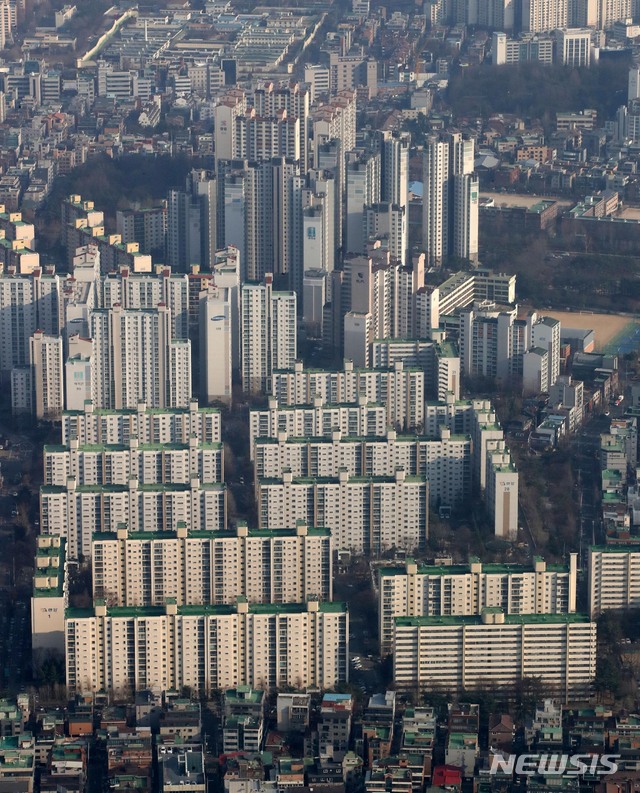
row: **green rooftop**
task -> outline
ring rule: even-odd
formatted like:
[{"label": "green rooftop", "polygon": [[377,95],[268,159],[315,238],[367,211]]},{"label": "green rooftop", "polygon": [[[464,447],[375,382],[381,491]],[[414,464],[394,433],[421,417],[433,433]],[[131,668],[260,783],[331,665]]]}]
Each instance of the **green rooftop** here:
[{"label": "green rooftop", "polygon": [[[166,612],[166,606],[145,606],[143,607],[111,607],[107,609],[107,616],[114,618],[150,618],[164,616]],[[236,605],[184,605],[177,608],[178,616],[219,616],[232,615],[237,613]],[[263,603],[265,604],[248,604],[249,614],[300,614],[308,611],[307,603],[297,603],[275,604]],[[65,613],[66,619],[77,619],[92,618],[96,615],[94,608],[68,608]],[[343,602],[321,602],[317,610],[322,613],[342,613],[347,611],[347,604]],[[245,598],[240,598],[239,602],[246,602]]]},{"label": "green rooftop", "polygon": [[[586,615],[577,613],[563,614],[515,614],[505,615],[504,624],[511,625],[542,624],[553,624],[557,623],[570,624],[589,624],[591,619]],[[403,627],[449,625],[453,626],[460,625],[483,625],[481,615],[466,615],[464,616],[444,616],[398,617],[394,618],[395,625]],[[487,625],[487,627],[494,627],[499,628],[501,623]]]}]

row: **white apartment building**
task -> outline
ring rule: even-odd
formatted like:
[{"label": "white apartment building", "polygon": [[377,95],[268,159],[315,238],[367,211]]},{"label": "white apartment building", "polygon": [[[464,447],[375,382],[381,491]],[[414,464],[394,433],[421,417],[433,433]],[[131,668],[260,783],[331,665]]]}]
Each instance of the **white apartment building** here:
[{"label": "white apartment building", "polygon": [[589,612],[592,619],[596,618],[603,612],[610,609],[621,610],[640,607],[640,545],[615,545],[594,546],[589,549]]},{"label": "white apartment building", "polygon": [[295,406],[281,405],[275,397],[270,397],[267,410],[251,410],[249,416],[250,438],[250,459],[255,460],[256,439],[277,439],[282,431],[289,437],[331,437],[333,432],[337,430],[347,436],[361,437],[385,436],[388,426],[386,405],[378,403],[368,403],[365,397],[361,397],[356,403],[338,404],[325,404],[319,395],[308,405]]},{"label": "white apartment building", "polygon": [[79,485],[113,485],[126,486],[131,479],[137,479],[140,484],[189,484],[194,474],[204,484],[224,481],[224,451],[222,443],[202,443],[192,436],[187,444],[170,443],[141,444],[137,437],[130,437],[126,443],[116,445],[102,444],[81,445],[77,438],[72,438],[68,446],[56,445],[44,445],[44,485],[65,487],[69,478],[75,478]]},{"label": "white apartment building", "polygon": [[312,102],[321,96],[328,97],[330,92],[330,68],[319,64],[315,65],[305,65],[304,76],[304,81],[310,86],[312,97],[311,95]]},{"label": "white apartment building", "polygon": [[41,533],[66,538],[69,560],[90,556],[92,536],[100,531],[115,532],[123,525],[133,532],[176,531],[179,523],[185,522],[194,530],[223,530],[226,526],[226,486],[221,483],[201,484],[196,476],[187,484],[164,484],[142,485],[135,479],[129,480],[128,486],[114,485],[78,485],[73,477],[68,480],[66,487],[43,485],[40,491]]},{"label": "white apartment building", "polygon": [[61,330],[60,285],[60,277],[49,271],[44,272],[38,269],[26,277],[10,271],[0,275],[0,369],[7,374],[15,367],[30,365],[30,338],[38,330],[48,336],[58,336]]},{"label": "white apartment building", "polygon": [[239,89],[232,89],[219,99],[214,111],[214,150],[217,164],[219,160],[230,160],[235,157],[236,133],[236,120],[245,113],[247,105],[247,98],[245,92]]},{"label": "white apartment building", "polygon": [[401,361],[397,361],[391,369],[357,369],[350,360],[345,360],[343,370],[306,370],[300,361],[286,371],[274,371],[272,379],[271,394],[276,397],[281,405],[310,405],[316,396],[321,397],[324,403],[333,405],[348,403],[357,404],[361,396],[368,402],[386,404],[388,424],[397,425],[403,430],[416,429],[422,425],[424,420],[424,370],[404,366]]},{"label": "white apartment building", "polygon": [[479,269],[472,272],[461,271],[452,275],[438,286],[433,288],[437,291],[438,315],[451,315],[458,309],[471,306],[475,303],[480,303],[487,301],[503,305],[509,305],[514,303],[516,298],[516,276]]},{"label": "white apartment building", "polygon": [[568,0],[522,0],[522,17],[521,26],[523,32],[534,33],[551,31],[568,27],[569,20],[568,9]]},{"label": "white apartment building", "polygon": [[110,273],[95,280],[96,298],[96,308],[111,309],[118,305],[125,309],[154,309],[163,304],[169,308],[171,319],[171,339],[189,339],[189,279],[187,273],[174,273],[168,267],[160,269],[154,273],[135,273],[123,267],[116,273]]},{"label": "white apartment building", "polygon": [[395,621],[393,676],[400,690],[449,692],[477,689],[482,686],[496,686],[502,688],[515,688],[523,678],[539,678],[546,690],[552,689],[565,701],[589,696],[591,684],[596,672],[596,624],[583,615],[565,614],[505,615],[501,609],[485,609],[480,616],[439,617],[398,617]]},{"label": "white apartment building", "polygon": [[268,81],[254,90],[254,105],[258,114],[263,117],[274,116],[280,111],[286,111],[286,115],[290,119],[294,118],[299,121],[299,128],[300,140],[299,145],[301,165],[301,172],[306,173],[308,166],[307,160],[308,138],[307,130],[310,106],[312,99],[312,91],[306,82],[282,82],[278,84]]},{"label": "white apartment building", "polygon": [[429,266],[440,265],[452,254],[476,262],[478,254],[478,180],[474,172],[474,139],[465,138],[459,133],[452,133],[442,138],[435,136],[430,137],[425,146],[423,160],[423,242]]},{"label": "white apartment building", "polygon": [[269,390],[273,372],[278,369],[290,369],[294,364],[297,353],[296,324],[296,296],[294,292],[273,292],[272,287],[272,273],[267,273],[263,284],[248,283],[242,284],[241,295],[242,349],[242,377],[243,389],[249,393],[259,393]]},{"label": "white apartment building", "polygon": [[465,173],[453,175],[453,197],[454,205],[452,239],[452,252],[453,256],[478,263],[479,247],[478,225],[479,221],[479,181],[477,173]]},{"label": "white apartment building", "polygon": [[259,481],[257,491],[259,522],[261,528],[284,525],[293,525],[299,520],[319,523],[330,529],[336,549],[349,549],[359,553],[377,553],[395,547],[410,551],[423,546],[428,535],[428,483],[424,477],[407,476],[404,471],[396,471],[394,477],[350,477],[343,469],[336,478],[294,478],[290,472],[285,472],[282,479]]},{"label": "white apartment building", "polygon": [[375,369],[393,368],[399,360],[407,368],[422,368],[426,372],[424,385],[426,398],[444,400],[447,394],[452,393],[455,399],[460,399],[460,360],[458,348],[450,341],[413,338],[373,340],[371,351],[372,365]]},{"label": "white apartment building", "polygon": [[104,533],[94,536],[92,547],[93,597],[105,599],[112,606],[159,606],[173,598],[178,605],[235,604],[238,598],[244,597],[251,603],[298,603],[313,599],[332,600],[332,557],[331,536],[329,530],[298,524],[295,529],[250,530],[243,523],[233,531],[188,531],[186,524],[178,524],[175,532],[135,533],[119,527],[115,534]]},{"label": "white apartment building", "polygon": [[179,690],[186,686],[203,693],[245,685],[264,690],[290,686],[329,689],[348,681],[348,617],[345,604],[313,601],[303,604],[251,605],[241,599],[236,606],[178,606],[170,603],[163,607],[109,609],[100,603],[88,614],[83,610],[69,610],[65,621],[67,686],[71,692],[111,691],[120,694],[152,688],[160,691]]},{"label": "white apartment building", "polygon": [[171,339],[171,312],[167,306],[160,304],[156,309],[124,309],[119,304],[108,310],[94,310],[90,316],[90,330],[92,341],[92,398],[97,407],[116,409],[135,408],[139,402],[146,402],[151,408],[187,407],[191,399],[191,368],[190,341]]},{"label": "white apartment building", "polygon": [[40,331],[36,331],[29,340],[29,353],[32,389],[32,410],[38,420],[58,420],[65,405],[64,388],[63,349],[62,337],[46,335]]},{"label": "white apartment building", "polygon": [[201,292],[199,304],[200,312],[199,334],[200,356],[200,397],[208,403],[215,400],[230,404],[232,400],[232,387],[234,332],[238,333],[240,328],[233,326],[232,290],[210,285],[207,291]]},{"label": "white apartment building", "polygon": [[361,252],[365,253],[368,244],[379,241],[390,253],[392,260],[405,264],[407,256],[408,242],[408,228],[407,209],[397,204],[381,202],[370,205],[366,205],[363,209],[362,221],[364,225],[363,237],[364,243]]},{"label": "white apartment building", "polygon": [[479,615],[484,608],[500,608],[507,614],[562,614],[576,612],[577,569],[577,554],[570,554],[568,565],[549,564],[539,557],[535,558],[531,566],[508,564],[483,564],[473,557],[467,565],[453,565],[421,566],[411,560],[403,567],[384,567],[379,569],[379,636],[383,652],[392,652],[393,646],[395,617],[438,617]]},{"label": "white apartment building", "polygon": [[234,371],[240,373],[241,349],[240,296],[241,270],[242,264],[239,249],[232,245],[227,245],[226,248],[217,251],[212,269],[213,280],[217,288],[229,290],[226,294],[230,303],[231,310],[232,367]]},{"label": "white apartment building", "polygon": [[423,477],[429,481],[429,500],[432,507],[443,505],[458,506],[471,492],[471,436],[452,436],[448,428],[440,427],[440,439],[399,435],[393,430],[388,430],[385,437],[349,437],[336,430],[328,437],[289,437],[281,431],[276,438],[256,438],[254,468],[257,485],[260,479],[281,479],[287,470],[295,477],[335,478],[345,469],[350,477],[393,477],[398,469],[404,470],[407,475]]},{"label": "white apartment building", "polygon": [[523,355],[523,371],[522,375],[523,385],[523,394],[528,395],[536,395],[549,392],[549,354],[548,350],[541,347],[533,347]]},{"label": "white apartment building", "polygon": [[[314,167],[318,167],[318,151],[320,147],[330,141],[339,141],[343,155],[353,149],[356,143],[356,91],[348,89],[341,90],[327,103],[320,106],[310,114],[313,146],[313,161]],[[340,168],[340,182],[344,185],[344,164]]]},{"label": "white apartment building", "polygon": [[374,318],[370,312],[349,311],[344,316],[343,340],[344,356],[352,361],[357,368],[368,368],[371,362],[370,350],[375,331],[374,326]]},{"label": "white apartment building", "polygon": [[88,401],[81,411],[65,411],[62,416],[62,444],[68,447],[75,438],[80,445],[101,444],[111,445],[126,444],[134,437],[141,444],[188,444],[193,436],[200,444],[221,442],[221,414],[219,409],[199,406],[197,400],[191,400],[186,408],[172,408],[160,411],[152,408],[142,401],[133,409],[114,411],[100,408]]},{"label": "white apartment building", "polygon": [[538,318],[536,316],[531,328],[531,342],[534,346],[547,350],[548,354],[548,388],[554,385],[560,373],[561,324],[559,320],[546,316]]},{"label": "white apartment building", "polygon": [[380,133],[381,171],[381,200],[405,208],[408,213],[409,155],[411,139],[409,134],[405,132],[391,131],[385,130]]},{"label": "white apartment building", "polygon": [[346,173],[346,231],[344,243],[344,248],[347,253],[356,254],[361,254],[365,252],[367,239],[365,235],[365,226],[363,222],[365,207],[376,204],[380,201],[380,154],[376,152],[371,152],[366,155],[347,164]]},{"label": "white apartment building", "polygon": [[423,198],[423,245],[427,254],[427,260],[430,266],[442,264],[449,254],[448,246],[449,184],[450,171],[449,164],[449,144],[445,141],[434,138],[428,141],[424,149],[423,172],[424,193]]},{"label": "white apartment building", "polygon": [[460,311],[459,318],[459,342],[462,370],[468,377],[479,376],[493,378],[503,381],[522,374],[523,356],[529,347],[530,332],[528,322],[517,318],[517,307],[501,306],[490,303],[483,303]]},{"label": "white apartment building", "polygon": [[637,18],[637,10],[631,0],[596,0],[596,27],[600,30],[604,30],[612,28],[615,22]]}]

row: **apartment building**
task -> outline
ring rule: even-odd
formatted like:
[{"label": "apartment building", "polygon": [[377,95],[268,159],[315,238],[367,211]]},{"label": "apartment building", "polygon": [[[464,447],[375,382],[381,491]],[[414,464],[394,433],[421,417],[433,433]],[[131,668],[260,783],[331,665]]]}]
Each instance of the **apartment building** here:
[{"label": "apartment building", "polygon": [[478,252],[478,178],[474,171],[474,140],[459,133],[452,133],[444,137],[430,136],[425,146],[423,160],[423,181],[424,185],[423,210],[423,243],[430,266],[442,265],[450,255],[477,262]]},{"label": "apartment building", "polygon": [[518,319],[517,307],[496,305],[488,302],[475,304],[472,308],[462,309],[454,321],[458,328],[460,353],[462,370],[469,377],[484,377],[493,378],[505,382],[512,377],[522,375],[523,365],[523,356],[529,347],[530,332],[527,320]]},{"label": "apartment building", "polygon": [[569,20],[569,3],[565,0],[523,0],[522,7],[522,31],[532,33],[553,31],[559,29],[567,28]]},{"label": "apartment building", "polygon": [[621,610],[640,607],[640,545],[623,545],[593,546],[589,549],[588,569],[589,573],[589,610],[591,618],[595,619],[606,610]]},{"label": "apartment building", "polygon": [[[403,366],[409,368],[423,368],[425,372],[424,390],[426,399],[444,400],[447,394],[452,393],[457,401],[460,396],[460,361],[459,352],[455,344],[442,338],[438,340],[434,339],[395,338],[395,339],[374,340],[371,350],[372,366],[377,369],[394,367],[397,362],[402,362]],[[432,336],[439,336],[438,331],[434,331]]]},{"label": "apartment building", "polygon": [[169,191],[167,213],[167,263],[178,272],[187,272],[191,265],[199,265],[210,269],[213,263],[217,244],[217,183],[215,177],[206,171],[193,169],[187,177],[184,191],[174,190]]},{"label": "apartment building", "polygon": [[64,651],[64,615],[68,602],[65,541],[62,537],[38,536],[36,543],[35,567],[31,603],[31,625],[33,658],[37,668],[42,659],[52,651],[61,655]]},{"label": "apartment building", "polygon": [[428,533],[429,485],[424,477],[406,475],[404,471],[396,471],[394,477],[351,477],[343,469],[336,478],[294,478],[291,472],[284,472],[282,479],[259,481],[257,489],[259,524],[261,528],[283,525],[293,525],[299,520],[318,523],[330,527],[336,549],[350,549],[359,553],[377,553],[394,547],[410,550],[424,546]]},{"label": "apartment building", "polygon": [[281,405],[309,405],[317,395],[327,404],[357,403],[361,395],[368,402],[387,405],[387,422],[404,430],[415,429],[423,424],[424,414],[424,371],[418,368],[405,367],[401,361],[396,361],[391,369],[359,369],[353,366],[353,362],[346,360],[342,371],[322,370],[306,370],[300,361],[287,371],[273,371],[271,394],[276,397]]},{"label": "apartment building", "polygon": [[126,267],[121,267],[118,271],[95,279],[95,308],[111,309],[118,305],[125,309],[154,309],[164,303],[170,311],[172,339],[187,339],[193,319],[189,301],[189,275],[185,273],[173,272],[167,267],[159,268],[155,273],[137,273]]},{"label": "apartment building", "polygon": [[232,398],[233,353],[234,335],[239,335],[239,327],[234,328],[233,315],[233,290],[210,285],[207,291],[202,292],[200,298],[199,336],[200,356],[200,396],[208,403],[216,400],[230,405]]},{"label": "apartment building", "polygon": [[504,441],[500,440],[496,445],[496,449],[490,449],[487,456],[487,467],[485,497],[485,504],[490,517],[493,521],[495,535],[509,541],[516,541],[518,532],[518,507],[519,475]]},{"label": "apartment building", "polygon": [[296,296],[294,292],[274,292],[272,288],[273,275],[267,272],[263,283],[244,283],[241,290],[242,342],[242,377],[243,389],[249,393],[260,393],[269,389],[273,372],[279,369],[288,369],[294,365],[297,353],[296,322]]},{"label": "apartment building", "polygon": [[472,557],[468,565],[444,565],[426,566],[410,561],[403,567],[382,567],[379,572],[379,634],[382,652],[392,652],[394,636],[394,621],[396,617],[450,617],[479,615],[484,608],[500,608],[507,614],[563,614],[576,612],[577,569],[577,554],[570,554],[568,564],[549,564],[539,557],[535,558],[532,565],[484,564]]},{"label": "apartment building", "polygon": [[7,374],[15,367],[30,365],[30,338],[37,330],[48,336],[56,336],[60,333],[62,321],[61,313],[60,278],[50,269],[43,271],[39,269],[28,275],[20,275],[9,267],[0,277],[0,370]]},{"label": "apartment building", "polygon": [[346,252],[352,254],[364,254],[366,247],[365,226],[364,219],[365,207],[376,204],[380,201],[380,153],[374,151],[364,152],[358,157],[347,163],[346,174],[346,205],[345,226],[346,230],[344,244]]},{"label": "apartment building", "polygon": [[60,445],[44,445],[44,485],[64,487],[70,478],[74,478],[79,485],[112,485],[127,486],[131,479],[137,479],[142,485],[165,484],[189,484],[194,474],[204,484],[224,481],[224,451],[222,443],[200,443],[196,437],[189,438],[189,444],[140,444],[137,437],[130,437],[126,443],[116,445],[100,444],[80,445],[78,438],[72,438],[67,447]]},{"label": "apartment building", "polygon": [[63,358],[63,345],[61,336],[46,335],[40,331],[36,331],[29,340],[29,351],[30,373],[32,392],[32,412],[38,420],[58,420],[64,407],[64,381]]},{"label": "apartment building", "polygon": [[137,242],[143,254],[151,254],[152,252],[163,251],[165,246],[167,227],[167,206],[159,206],[150,208],[125,210],[116,212],[116,230],[124,243]]},{"label": "apartment building", "polygon": [[161,303],[154,309],[124,309],[120,304],[108,309],[93,310],[90,315],[90,333],[92,340],[90,396],[98,407],[117,409],[135,408],[139,402],[146,402],[151,408],[187,407],[191,399],[191,345],[188,339],[173,339],[171,335],[171,310]]},{"label": "apartment building", "polygon": [[405,471],[407,475],[425,477],[429,483],[429,501],[432,508],[442,505],[458,506],[471,492],[471,439],[470,435],[452,436],[447,428],[441,427],[439,439],[398,435],[395,430],[387,430],[386,437],[351,437],[335,430],[329,437],[290,437],[281,431],[276,438],[256,438],[254,464],[256,483],[261,479],[281,479],[287,470],[295,477],[334,478],[339,476],[340,471],[346,471],[350,477],[393,477],[398,469]]},{"label": "apartment building", "polygon": [[164,692],[185,687],[203,693],[245,685],[261,689],[314,687],[329,689],[348,681],[348,616],[345,604],[311,601],[302,604],[258,605],[241,600],[234,606],[178,606],[172,602],[162,607],[134,608],[109,608],[101,603],[88,610],[68,610],[65,621],[67,686],[71,692],[113,691],[122,694],[151,688]]},{"label": "apartment building", "polygon": [[281,405],[275,397],[269,397],[267,410],[250,410],[249,419],[250,443],[250,459],[255,461],[255,446],[258,439],[277,439],[280,433],[285,433],[287,437],[331,437],[333,432],[340,431],[344,436],[363,437],[381,437],[386,434],[388,426],[387,408],[384,404],[367,402],[365,397],[360,397],[356,403],[338,404],[324,404],[322,397],[316,396],[309,405]]},{"label": "apartment building", "polygon": [[484,685],[515,689],[523,678],[538,678],[546,690],[552,690],[565,701],[589,696],[596,669],[596,624],[581,614],[531,614],[507,615],[499,608],[485,609],[478,616],[397,617],[395,621],[393,676],[400,690],[452,692],[477,689]]},{"label": "apartment building", "polygon": [[64,411],[62,417],[62,445],[69,446],[75,438],[81,446],[94,444],[118,445],[127,444],[134,437],[141,444],[188,444],[193,436],[201,444],[221,442],[221,414],[218,409],[200,406],[196,400],[191,400],[186,408],[153,409],[144,402],[140,402],[132,409],[117,411],[98,408],[92,401],[86,402],[82,411]]},{"label": "apartment building", "polygon": [[235,604],[239,597],[244,597],[251,603],[296,603],[315,598],[328,601],[332,599],[332,551],[330,530],[298,524],[295,529],[249,530],[245,524],[238,525],[235,530],[190,532],[185,523],[178,523],[176,531],[156,532],[130,532],[125,528],[118,528],[115,533],[102,533],[94,536],[91,549],[94,600],[101,598],[116,606],[161,606],[171,597],[178,605]]},{"label": "apartment building", "polygon": [[135,479],[130,479],[127,485],[78,485],[75,478],[70,478],[64,487],[43,485],[40,492],[41,533],[63,537],[67,540],[68,556],[74,560],[90,556],[92,536],[100,531],[115,532],[123,524],[131,531],[159,532],[176,530],[179,522],[185,522],[194,530],[223,530],[226,526],[226,487],[223,483],[201,484],[197,477],[193,477],[188,484],[156,484],[142,485]]}]

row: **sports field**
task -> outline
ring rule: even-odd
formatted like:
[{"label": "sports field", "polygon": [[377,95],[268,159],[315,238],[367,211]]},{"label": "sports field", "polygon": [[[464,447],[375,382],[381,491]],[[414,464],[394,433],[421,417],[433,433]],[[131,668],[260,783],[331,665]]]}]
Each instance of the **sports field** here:
[{"label": "sports field", "polygon": [[595,333],[595,342],[596,350],[610,353],[617,352],[621,354],[637,349],[640,345],[640,319],[636,320],[629,316],[625,316],[584,312],[549,311],[541,309],[540,314],[551,316],[559,320],[563,326],[568,328],[593,329]]}]

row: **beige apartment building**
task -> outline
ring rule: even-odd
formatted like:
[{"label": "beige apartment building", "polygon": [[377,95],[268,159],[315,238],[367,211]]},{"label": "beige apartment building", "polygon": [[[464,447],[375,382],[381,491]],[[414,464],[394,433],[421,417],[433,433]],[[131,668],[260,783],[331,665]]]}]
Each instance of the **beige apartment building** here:
[{"label": "beige apartment building", "polygon": [[104,533],[95,535],[92,544],[93,599],[103,599],[111,606],[161,606],[170,598],[180,606],[235,604],[240,596],[252,603],[297,603],[313,599],[332,600],[332,551],[330,530],[298,524],[294,529],[259,530],[239,525],[234,532],[205,531],[188,532],[186,524],[180,524],[174,532],[129,532],[122,527],[114,534]]},{"label": "beige apartment building", "polygon": [[349,549],[357,553],[377,553],[394,547],[410,551],[424,546],[428,535],[428,518],[429,486],[425,477],[406,475],[404,471],[396,471],[394,477],[351,477],[343,469],[336,478],[306,477],[294,478],[291,472],[285,472],[282,479],[260,479],[257,489],[258,509],[260,527],[265,528],[282,525],[294,525],[299,520],[319,523],[331,528],[336,549]]},{"label": "beige apartment building", "polygon": [[589,574],[589,612],[592,620],[606,610],[621,610],[640,607],[640,544],[596,546],[590,547],[588,568]]},{"label": "beige apartment building", "polygon": [[385,437],[344,437],[340,431],[334,431],[330,437],[289,437],[282,431],[277,438],[258,438],[255,442],[255,469],[256,484],[263,478],[282,478],[287,470],[295,477],[338,477],[340,472],[346,470],[350,477],[393,477],[398,469],[404,470],[407,475],[425,477],[429,483],[429,499],[432,507],[442,504],[454,506],[460,504],[471,492],[471,438],[467,435],[453,436],[448,428],[440,427],[440,439],[409,435],[398,435],[395,430],[388,430]]},{"label": "beige apartment building", "polygon": [[424,369],[405,367],[401,361],[396,361],[391,369],[357,369],[351,361],[345,360],[343,371],[321,370],[305,370],[302,362],[296,362],[292,369],[273,372],[271,394],[278,399],[281,405],[307,405],[312,403],[315,397],[320,396],[325,404],[357,403],[360,397],[364,397],[367,402],[384,404],[387,409],[387,423],[405,429],[414,429],[422,425],[424,410]]},{"label": "beige apartment building", "polygon": [[394,620],[398,617],[415,617],[466,616],[479,615],[484,608],[500,608],[507,614],[557,614],[576,612],[577,554],[571,554],[567,565],[549,564],[537,556],[531,566],[508,564],[484,564],[473,558],[468,565],[441,565],[423,566],[410,561],[403,567],[382,567],[379,572],[379,635],[383,654],[393,650]]},{"label": "beige apartment building", "polygon": [[185,484],[140,484],[137,479],[131,479],[127,485],[78,485],[74,477],[68,480],[66,487],[45,485],[40,488],[41,533],[64,537],[67,541],[68,558],[74,560],[91,555],[91,543],[93,535],[99,532],[115,532],[124,525],[132,532],[176,531],[179,523],[184,522],[193,530],[224,530],[227,524],[226,503],[226,485],[222,483],[203,484],[195,477]]},{"label": "beige apartment building", "polygon": [[71,692],[111,691],[120,696],[148,688],[163,692],[180,690],[186,686],[203,693],[245,685],[264,690],[290,686],[298,689],[311,686],[328,690],[348,680],[348,616],[345,604],[313,601],[299,604],[251,604],[242,599],[235,605],[211,606],[179,606],[170,602],[166,606],[141,608],[109,608],[100,601],[91,609],[69,609],[65,620],[67,684]]},{"label": "beige apartment building", "polygon": [[71,439],[68,447],[57,445],[44,446],[44,485],[65,486],[71,476],[80,485],[112,485],[127,486],[131,478],[136,479],[142,484],[188,484],[194,474],[205,484],[224,481],[224,452],[222,443],[200,443],[196,437],[190,438],[187,444],[169,443],[141,444],[136,437],[132,437],[124,444],[80,444],[77,438]]},{"label": "beige apartment building", "polygon": [[596,668],[596,624],[581,614],[529,614],[507,615],[500,609],[490,608],[477,615],[447,616],[398,617],[395,621],[393,677],[399,689],[448,692],[478,689],[483,686],[514,689],[523,678],[539,678],[545,689],[552,690],[565,701],[588,696]]},{"label": "beige apartment building", "polygon": [[197,400],[192,400],[186,408],[153,409],[142,401],[133,409],[117,411],[100,408],[90,401],[85,402],[83,410],[73,411],[64,411],[62,417],[62,444],[68,446],[75,437],[81,445],[90,444],[123,444],[135,437],[141,443],[175,443],[188,444],[191,437],[195,437],[201,443],[219,443],[221,439],[221,414],[219,409],[199,406]]}]

